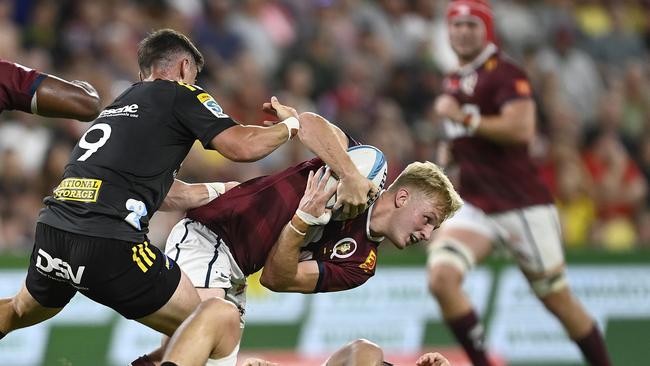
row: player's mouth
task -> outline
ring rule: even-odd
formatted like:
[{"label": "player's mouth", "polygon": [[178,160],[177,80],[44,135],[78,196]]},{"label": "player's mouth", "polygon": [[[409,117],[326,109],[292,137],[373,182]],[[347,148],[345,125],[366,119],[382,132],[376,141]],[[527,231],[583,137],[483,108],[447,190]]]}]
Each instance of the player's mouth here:
[{"label": "player's mouth", "polygon": [[415,244],[420,241],[419,240],[415,234],[411,234],[409,237],[409,244],[411,245]]}]

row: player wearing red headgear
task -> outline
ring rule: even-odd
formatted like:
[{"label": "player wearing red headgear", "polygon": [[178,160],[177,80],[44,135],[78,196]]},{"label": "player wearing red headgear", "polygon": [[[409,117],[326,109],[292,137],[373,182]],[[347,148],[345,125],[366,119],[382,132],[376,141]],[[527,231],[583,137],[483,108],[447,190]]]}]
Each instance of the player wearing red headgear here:
[{"label": "player wearing red headgear", "polygon": [[592,365],[610,365],[609,358],[601,335],[594,322],[571,292],[566,281],[560,229],[552,197],[541,181],[536,167],[528,156],[528,145],[535,133],[535,106],[530,85],[525,72],[499,51],[493,29],[493,16],[489,3],[482,0],[457,0],[448,4],[447,15],[450,42],[461,66],[444,80],[444,93],[435,101],[435,110],[444,120],[444,129],[454,161],[460,169],[459,192],[466,203],[457,214],[443,225],[430,247],[428,264],[430,289],[438,301],[444,318],[475,366],[490,365],[483,344],[483,331],[475,311],[461,287],[464,274],[487,256],[496,242],[504,243],[518,263],[536,295],[558,319]]}]

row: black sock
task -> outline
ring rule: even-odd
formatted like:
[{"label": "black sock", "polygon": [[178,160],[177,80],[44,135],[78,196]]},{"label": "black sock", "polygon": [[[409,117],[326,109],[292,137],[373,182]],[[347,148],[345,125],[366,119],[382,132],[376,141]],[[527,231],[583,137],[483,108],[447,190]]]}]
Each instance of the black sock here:
[{"label": "black sock", "polygon": [[592,330],[585,336],[579,339],[575,340],[576,343],[579,347],[585,359],[593,366],[610,366],[611,364],[607,350],[603,338],[598,328],[594,323]]},{"label": "black sock", "polygon": [[458,318],[446,321],[448,324],[458,341],[464,349],[474,366],[490,366],[491,364],[488,359],[486,351],[484,347],[484,335],[483,328],[475,312],[473,310],[468,313]]},{"label": "black sock", "polygon": [[4,337],[6,334],[2,332],[0,332],[0,339],[4,338]]}]

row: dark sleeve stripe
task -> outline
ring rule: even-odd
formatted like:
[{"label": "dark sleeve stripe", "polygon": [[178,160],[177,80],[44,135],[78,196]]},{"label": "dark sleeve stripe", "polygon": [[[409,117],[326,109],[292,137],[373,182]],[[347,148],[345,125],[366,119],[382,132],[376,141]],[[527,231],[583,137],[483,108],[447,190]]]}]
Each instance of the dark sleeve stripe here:
[{"label": "dark sleeve stripe", "polygon": [[34,94],[42,82],[48,75],[46,74],[40,73],[32,83],[29,91],[29,95],[33,97]]},{"label": "dark sleeve stripe", "polygon": [[321,291],[322,284],[324,276],[324,271],[325,273],[326,269],[324,265],[325,264],[320,261],[317,261],[318,266],[319,270],[319,275],[314,291],[315,293]]}]

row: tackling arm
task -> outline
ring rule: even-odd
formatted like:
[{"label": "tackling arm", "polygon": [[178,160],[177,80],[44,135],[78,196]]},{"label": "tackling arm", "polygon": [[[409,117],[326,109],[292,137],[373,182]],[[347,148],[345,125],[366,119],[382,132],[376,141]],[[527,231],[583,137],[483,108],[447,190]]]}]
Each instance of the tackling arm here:
[{"label": "tackling arm", "polygon": [[245,162],[256,161],[266,156],[297,134],[299,129],[298,115],[294,108],[280,104],[276,97],[272,97],[271,102],[263,104],[263,110],[276,115],[282,121],[269,127],[265,127],[250,125],[238,125],[231,127],[220,133],[212,139],[211,145],[223,155],[232,161]]},{"label": "tackling arm", "polygon": [[208,203],[220,195],[238,185],[238,182],[218,183],[220,182],[189,184],[179,180],[175,179],[169,191],[159,209],[159,211],[184,211],[204,205]]},{"label": "tackling arm", "polygon": [[100,100],[97,92],[88,82],[75,80],[70,82],[49,74],[41,83],[37,89],[34,95],[36,106],[35,114],[48,117],[73,118],[82,121],[92,121],[97,117],[100,111]]}]

